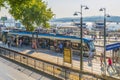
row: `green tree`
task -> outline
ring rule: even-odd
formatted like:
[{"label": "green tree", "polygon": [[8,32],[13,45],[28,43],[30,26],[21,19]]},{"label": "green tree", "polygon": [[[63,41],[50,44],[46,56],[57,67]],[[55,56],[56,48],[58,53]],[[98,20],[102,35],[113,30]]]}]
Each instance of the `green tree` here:
[{"label": "green tree", "polygon": [[42,26],[47,28],[48,26],[49,28],[49,24],[48,21],[52,18],[53,14],[53,13],[50,8],[47,8],[47,6],[45,2],[41,0],[6,0],[6,2],[10,7],[9,11],[12,16],[17,20],[18,20],[25,26],[27,31],[33,31],[35,27],[35,26],[39,26],[42,25]]},{"label": "green tree", "polygon": [[0,8],[4,6],[4,4],[5,0],[0,0]]}]

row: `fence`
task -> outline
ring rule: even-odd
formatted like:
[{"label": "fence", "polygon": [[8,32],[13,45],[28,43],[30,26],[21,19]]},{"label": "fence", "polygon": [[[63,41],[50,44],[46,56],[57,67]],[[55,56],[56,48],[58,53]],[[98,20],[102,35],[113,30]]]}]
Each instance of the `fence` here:
[{"label": "fence", "polygon": [[100,76],[87,72],[81,71],[83,72],[81,72],[77,70],[72,69],[69,67],[63,66],[53,63],[42,60],[28,55],[20,53],[21,52],[14,51],[7,48],[0,47],[0,56],[4,56],[5,57],[13,60],[26,65],[33,68],[44,72],[53,76],[55,76],[61,79],[66,80],[79,80],[83,79],[81,80],[86,80],[86,78],[89,78],[89,80],[93,80],[104,79],[105,77]]}]

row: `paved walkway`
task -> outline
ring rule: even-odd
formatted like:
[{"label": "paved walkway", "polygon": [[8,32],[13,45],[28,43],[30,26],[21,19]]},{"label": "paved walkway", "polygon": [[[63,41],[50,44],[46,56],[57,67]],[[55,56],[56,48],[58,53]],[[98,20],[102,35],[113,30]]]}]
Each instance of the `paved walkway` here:
[{"label": "paved walkway", "polygon": [[53,78],[40,72],[38,73],[37,73],[32,70],[25,68],[22,66],[16,64],[12,62],[0,57],[0,80],[56,80],[56,78]]},{"label": "paved walkway", "polygon": [[[72,68],[78,69],[79,71],[80,67],[80,61],[79,56],[73,56],[72,65],[65,63],[63,63],[63,54],[54,52],[55,51],[52,51],[44,49],[40,49],[36,51],[36,50],[30,48],[32,47],[29,47],[23,46],[22,48],[18,47],[10,47],[10,49],[20,52],[23,52],[21,53],[25,54],[35,57],[48,61],[58,64],[71,67]],[[102,75],[104,70],[103,71],[103,67],[100,66],[100,59],[97,57],[95,57],[92,61],[92,65],[90,64],[88,64],[88,59],[84,57],[83,62],[83,69],[86,71],[100,75]],[[107,71],[107,75],[113,76],[114,77],[119,78],[119,77],[116,71],[114,72],[110,69],[108,73]],[[0,46],[8,48],[7,46],[1,43],[0,42]],[[116,67],[119,67],[120,65],[116,65]]]}]

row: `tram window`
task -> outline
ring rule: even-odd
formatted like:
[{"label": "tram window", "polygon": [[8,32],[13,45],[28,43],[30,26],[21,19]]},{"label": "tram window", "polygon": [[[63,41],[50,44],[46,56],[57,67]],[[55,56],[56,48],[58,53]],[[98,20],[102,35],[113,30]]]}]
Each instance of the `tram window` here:
[{"label": "tram window", "polygon": [[57,40],[57,44],[58,46],[61,42],[63,45],[63,41],[61,40]]},{"label": "tram window", "polygon": [[71,42],[69,41],[64,41],[64,47],[66,48],[70,48],[71,46]]},{"label": "tram window", "polygon": [[89,49],[87,48],[89,48],[87,43],[83,43],[83,49],[84,51],[88,51]]},{"label": "tram window", "polygon": [[23,41],[23,44],[27,45],[31,44],[32,40],[32,38],[24,36],[22,37]]},{"label": "tram window", "polygon": [[72,48],[75,49],[80,49],[80,43],[72,43]]},{"label": "tram window", "polygon": [[39,37],[38,42],[40,45],[42,41]]}]

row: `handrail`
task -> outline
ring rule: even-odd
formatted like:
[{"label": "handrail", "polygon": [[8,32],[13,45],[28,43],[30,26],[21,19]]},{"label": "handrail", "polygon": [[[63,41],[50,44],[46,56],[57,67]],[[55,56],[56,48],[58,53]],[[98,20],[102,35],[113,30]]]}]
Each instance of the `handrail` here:
[{"label": "handrail", "polygon": [[[25,54],[21,54],[23,53],[19,52],[6,48],[0,46],[0,52],[1,50],[10,51],[14,53],[12,54],[18,54],[28,58],[31,58],[38,61],[42,62],[46,64],[55,66],[61,68],[63,70],[65,70],[65,74],[67,74],[66,71],[71,72],[72,72],[76,73],[80,75],[80,74],[85,75],[87,75],[95,77],[101,79],[108,79],[113,80],[111,79],[115,80],[119,80],[115,78],[109,76],[99,75],[92,73],[91,73],[87,71],[80,71],[76,69],[73,69],[73,68],[61,65],[48,61],[43,60],[32,56]],[[0,54],[1,56],[1,52]],[[54,68],[54,67],[53,66],[53,68]]]}]

